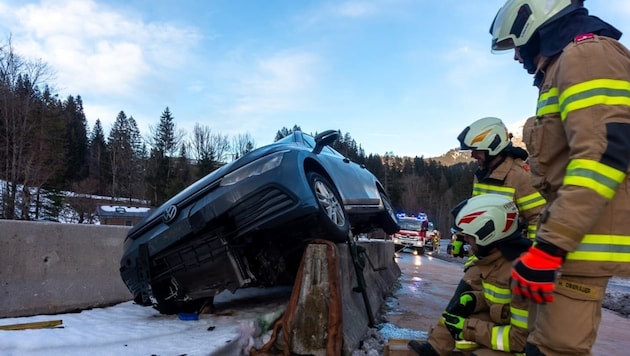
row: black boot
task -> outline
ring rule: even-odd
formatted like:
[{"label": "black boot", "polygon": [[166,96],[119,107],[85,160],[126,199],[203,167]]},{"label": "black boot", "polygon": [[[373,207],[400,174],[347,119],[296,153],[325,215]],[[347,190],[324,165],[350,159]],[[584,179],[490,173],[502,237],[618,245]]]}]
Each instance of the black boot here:
[{"label": "black boot", "polygon": [[425,356],[439,356],[438,354],[428,341],[426,341],[421,343],[415,340],[411,340],[408,344],[409,348],[416,352],[418,355]]},{"label": "black boot", "polygon": [[526,343],[525,354],[528,356],[545,356],[545,354],[535,345],[528,342]]}]

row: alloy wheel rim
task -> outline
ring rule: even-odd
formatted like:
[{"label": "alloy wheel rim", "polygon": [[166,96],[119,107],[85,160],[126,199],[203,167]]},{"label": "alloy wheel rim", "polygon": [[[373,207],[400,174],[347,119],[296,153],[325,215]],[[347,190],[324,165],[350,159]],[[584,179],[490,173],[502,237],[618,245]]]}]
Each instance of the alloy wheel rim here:
[{"label": "alloy wheel rim", "polygon": [[343,208],[334,193],[330,190],[328,186],[319,180],[315,182],[315,193],[320,205],[324,210],[329,220],[338,226],[342,226],[345,225],[345,216],[343,210]]}]

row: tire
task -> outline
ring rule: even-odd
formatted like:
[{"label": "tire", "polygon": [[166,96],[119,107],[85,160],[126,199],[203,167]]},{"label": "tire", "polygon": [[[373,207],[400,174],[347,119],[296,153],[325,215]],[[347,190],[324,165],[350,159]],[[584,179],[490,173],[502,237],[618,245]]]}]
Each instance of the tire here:
[{"label": "tire", "polygon": [[350,231],[350,225],[348,217],[337,189],[324,177],[318,173],[314,172],[308,172],[307,177],[308,181],[315,198],[319,204],[318,219],[319,225],[325,236],[320,237],[337,242],[343,242],[347,241]]},{"label": "tire", "polygon": [[397,217],[395,212],[389,199],[383,192],[379,191],[380,197],[384,207],[384,210],[379,221],[382,229],[389,235],[393,234],[400,230]]}]

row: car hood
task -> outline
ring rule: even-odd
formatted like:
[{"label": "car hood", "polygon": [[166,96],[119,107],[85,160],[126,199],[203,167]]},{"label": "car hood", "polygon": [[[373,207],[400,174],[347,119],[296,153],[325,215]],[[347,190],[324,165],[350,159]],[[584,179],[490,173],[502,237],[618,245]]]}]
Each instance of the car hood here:
[{"label": "car hood", "polygon": [[185,200],[207,187],[211,187],[219,183],[220,179],[226,175],[252,162],[272,153],[284,150],[291,148],[292,150],[301,149],[307,149],[291,144],[272,144],[270,145],[261,147],[247,154],[242,157],[215,170],[198,180],[155,209],[141,222],[137,224],[129,231],[128,236],[133,235],[136,231],[140,229],[149,222],[161,218],[165,210],[172,205],[178,205]]}]

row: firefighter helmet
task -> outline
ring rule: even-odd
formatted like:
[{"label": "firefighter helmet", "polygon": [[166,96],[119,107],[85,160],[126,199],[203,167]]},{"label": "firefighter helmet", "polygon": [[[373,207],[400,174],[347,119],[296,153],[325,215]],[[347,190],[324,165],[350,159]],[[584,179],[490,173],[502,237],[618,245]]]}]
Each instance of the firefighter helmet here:
[{"label": "firefighter helmet", "polygon": [[500,119],[492,117],[487,117],[478,120],[469,125],[459,134],[457,138],[460,143],[460,151],[474,150],[479,151],[486,151],[491,156],[496,156],[511,143],[510,138],[507,128]]},{"label": "firefighter helmet", "polygon": [[492,45],[491,47],[493,51],[500,51],[512,49],[525,45],[542,25],[562,16],[577,7],[581,7],[583,1],[579,0],[508,0],[499,10],[494,19],[489,32],[492,36]]},{"label": "firefighter helmet", "polygon": [[455,219],[452,229],[456,232],[465,234],[474,237],[477,245],[485,247],[509,237],[517,231],[519,225],[518,220],[519,216],[516,204],[513,200],[504,196],[496,194],[483,194],[464,200],[453,209],[452,213]]}]

